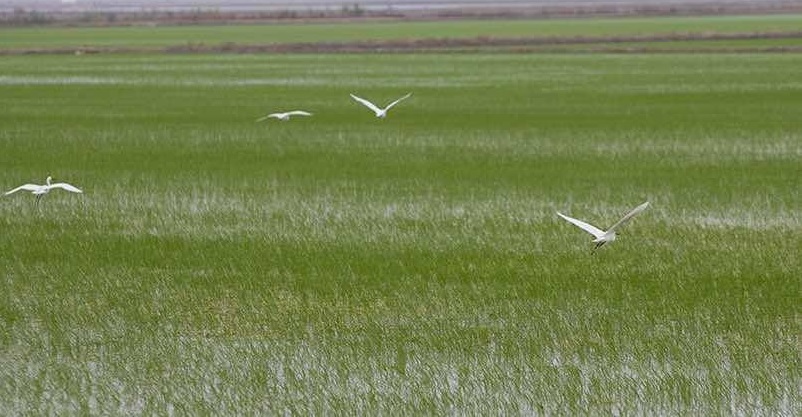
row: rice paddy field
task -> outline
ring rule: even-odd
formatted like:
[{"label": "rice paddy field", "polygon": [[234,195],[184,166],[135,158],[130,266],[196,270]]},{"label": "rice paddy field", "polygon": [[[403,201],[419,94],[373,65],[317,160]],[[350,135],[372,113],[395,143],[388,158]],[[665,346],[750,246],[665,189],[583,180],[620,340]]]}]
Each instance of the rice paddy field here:
[{"label": "rice paddy field", "polygon": [[[380,41],[422,39],[455,39],[481,37],[498,38],[532,37],[541,38],[598,38],[601,45],[608,37],[657,37],[671,35],[725,35],[771,33],[782,36],[778,39],[751,39],[719,41],[703,47],[750,46],[802,46],[802,15],[794,14],[775,15],[652,17],[605,18],[583,19],[501,20],[406,21],[341,23],[192,26],[54,27],[0,28],[0,51],[52,48],[114,47],[152,49],[185,45],[258,44],[279,44],[286,43]],[[666,47],[661,43],[654,43],[651,47]]]},{"label": "rice paddy field", "polygon": [[[144,54],[7,56],[0,59],[0,179],[4,191],[51,176],[84,189],[82,196],[54,190],[36,208],[33,196],[19,193],[0,199],[0,415],[238,414],[409,415],[800,415],[800,278],[802,274],[802,54],[473,54],[203,55]],[[605,228],[644,200],[652,205],[624,228],[618,240],[591,255],[591,236],[556,216],[556,210]],[[408,92],[414,93],[381,121],[348,97],[351,92],[384,104]],[[313,117],[255,123],[267,111],[307,109]]]}]

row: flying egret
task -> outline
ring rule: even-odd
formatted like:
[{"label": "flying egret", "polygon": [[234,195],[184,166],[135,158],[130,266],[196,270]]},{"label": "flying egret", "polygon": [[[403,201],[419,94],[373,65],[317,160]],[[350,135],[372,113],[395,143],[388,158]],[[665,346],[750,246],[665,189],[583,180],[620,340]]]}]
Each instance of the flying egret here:
[{"label": "flying egret", "polygon": [[388,112],[392,107],[411,96],[412,93],[409,93],[404,96],[394,101],[388,105],[383,109],[379,108],[371,102],[365,99],[359,97],[353,94],[349,94],[353,99],[367,107],[373,111],[378,118],[385,118]]},{"label": "flying egret", "polygon": [[30,184],[25,184],[18,187],[5,193],[5,195],[9,195],[19,191],[29,191],[36,196],[36,203],[37,207],[42,196],[50,192],[51,189],[60,188],[66,191],[77,193],[83,193],[83,191],[72,185],[67,183],[51,183],[53,177],[48,176],[46,180],[46,185]]},{"label": "flying egret", "polygon": [[256,122],[260,122],[265,120],[269,118],[275,118],[282,121],[288,121],[291,116],[311,116],[313,114],[305,111],[297,110],[287,112],[279,113],[272,113],[262,117],[256,120]]},{"label": "flying egret", "polygon": [[557,213],[560,217],[582,229],[594,236],[593,242],[596,244],[592,252],[593,253],[607,242],[613,242],[616,238],[616,234],[615,229],[623,225],[633,218],[637,214],[644,210],[649,206],[649,202],[647,201],[632,210],[616,223],[607,230],[605,231],[580,220],[564,215],[558,212]]}]

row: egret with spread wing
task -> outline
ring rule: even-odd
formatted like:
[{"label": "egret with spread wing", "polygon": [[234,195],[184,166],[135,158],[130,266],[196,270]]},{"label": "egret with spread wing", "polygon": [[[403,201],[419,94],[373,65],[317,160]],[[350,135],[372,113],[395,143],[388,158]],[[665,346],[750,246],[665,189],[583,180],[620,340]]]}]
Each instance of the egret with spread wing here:
[{"label": "egret with spread wing", "polygon": [[83,191],[72,185],[67,183],[51,183],[52,177],[48,175],[45,185],[31,184],[25,184],[20,186],[5,193],[5,195],[10,195],[19,191],[29,191],[36,196],[36,202],[37,206],[42,196],[50,192],[50,190],[58,188],[75,193],[83,193]]},{"label": "egret with spread wing", "polygon": [[312,116],[312,113],[300,110],[295,110],[287,112],[279,113],[272,113],[262,117],[256,120],[256,122],[260,122],[268,119],[269,118],[275,118],[282,121],[288,121],[291,116]]},{"label": "egret with spread wing", "polygon": [[367,107],[375,113],[376,117],[384,119],[387,115],[387,112],[393,107],[402,101],[410,97],[412,93],[409,93],[404,96],[394,101],[385,107],[384,109],[380,108],[371,102],[367,100],[357,96],[353,94],[349,94],[354,100],[362,104]]},{"label": "egret with spread wing", "polygon": [[557,212],[558,215],[567,221],[584,230],[594,236],[593,242],[596,244],[592,252],[593,253],[607,242],[613,242],[616,238],[616,229],[620,227],[632,219],[636,215],[644,210],[649,206],[649,202],[647,201],[632,210],[616,223],[607,230],[602,230],[583,221],[564,215],[561,213]]}]

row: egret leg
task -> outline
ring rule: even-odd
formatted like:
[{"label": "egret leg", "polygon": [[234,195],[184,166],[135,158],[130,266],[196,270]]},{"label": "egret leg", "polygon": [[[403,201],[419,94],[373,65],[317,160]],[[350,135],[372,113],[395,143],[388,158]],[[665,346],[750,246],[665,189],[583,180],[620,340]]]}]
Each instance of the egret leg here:
[{"label": "egret leg", "polygon": [[594,254],[595,254],[596,250],[597,250],[607,242],[605,241],[599,241],[601,242],[597,242],[593,249],[591,253]]}]

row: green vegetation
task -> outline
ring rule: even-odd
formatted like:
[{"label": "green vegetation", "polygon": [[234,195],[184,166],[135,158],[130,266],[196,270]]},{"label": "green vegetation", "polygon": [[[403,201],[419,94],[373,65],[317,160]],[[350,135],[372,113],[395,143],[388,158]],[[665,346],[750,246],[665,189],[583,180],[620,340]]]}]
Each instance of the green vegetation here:
[{"label": "green vegetation", "polygon": [[[802,55],[428,55],[178,56],[144,55],[4,57],[0,62],[0,182],[4,190],[51,175],[86,189],[85,196],[51,192],[36,211],[30,194],[0,198],[0,414],[284,414],[641,414],[798,414],[802,197],[799,187],[802,170]],[[644,199],[653,206],[627,226],[619,240],[590,256],[590,236],[556,217],[556,209],[604,227]],[[382,103],[409,91],[414,95],[381,121],[347,97],[351,91]],[[253,123],[264,112],[297,108],[312,111],[316,116],[283,123]]]},{"label": "green vegetation", "polygon": [[767,38],[744,39],[708,40],[656,41],[624,42],[605,42],[552,46],[547,46],[541,49],[556,48],[560,51],[608,51],[629,48],[636,51],[641,50],[654,52],[667,51],[687,52],[691,51],[708,52],[740,52],[754,50],[770,50],[774,48],[791,48],[802,49],[802,37],[798,38],[779,38],[775,39]]},{"label": "green vegetation", "polygon": [[[676,33],[739,33],[766,32],[802,32],[802,15],[767,15],[759,16],[613,18],[585,19],[444,21],[420,22],[373,22],[354,24],[331,23],[327,24],[287,24],[208,26],[127,27],[39,28],[0,28],[0,49],[71,47],[162,47],[189,44],[217,45],[226,43],[255,44],[306,42],[345,42],[361,40],[379,40],[441,38],[504,37],[591,37],[661,35]],[[792,44],[799,45],[799,40],[791,39]]]}]

